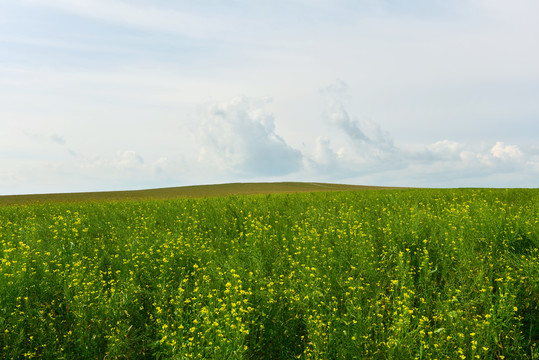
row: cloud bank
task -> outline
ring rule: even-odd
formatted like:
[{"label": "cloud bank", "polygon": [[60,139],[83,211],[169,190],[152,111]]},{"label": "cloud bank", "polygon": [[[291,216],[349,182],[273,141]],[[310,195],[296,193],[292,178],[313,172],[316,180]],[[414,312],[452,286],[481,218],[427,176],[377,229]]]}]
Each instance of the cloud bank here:
[{"label": "cloud bank", "polygon": [[[523,147],[502,141],[474,143],[443,139],[431,143],[421,144],[395,142],[390,133],[374,122],[362,120],[350,112],[341,96],[327,95],[327,110],[311,122],[325,123],[331,130],[312,139],[304,138],[304,146],[300,149],[290,145],[278,132],[275,115],[268,109],[269,100],[240,96],[208,105],[193,132],[194,146],[190,151],[178,149],[176,155],[156,153],[150,156],[147,150],[118,150],[114,153],[92,156],[81,150],[60,132],[43,133],[27,131],[25,148],[33,150],[28,154],[13,158],[0,172],[0,184],[3,188],[12,187],[14,193],[43,192],[29,188],[17,188],[14,184],[32,183],[33,174],[40,173],[40,185],[57,191],[108,190],[131,189],[233,181],[287,180],[340,182],[377,185],[449,187],[460,186],[506,186],[508,182],[523,187],[534,187],[539,176],[539,148],[535,146]],[[56,188],[53,184],[62,182],[62,188]],[[48,157],[44,163],[38,154]]]},{"label": "cloud bank", "polygon": [[459,142],[452,139],[441,139],[432,143],[422,144],[406,143],[396,144],[390,133],[371,121],[361,121],[349,113],[346,104],[349,100],[346,83],[338,81],[321,92],[329,98],[326,119],[329,124],[340,131],[340,136],[333,138],[321,135],[315,140],[313,150],[304,152],[305,171],[315,177],[322,177],[331,181],[346,181],[375,184],[382,179],[387,185],[432,186],[501,186],[509,180],[520,182],[521,186],[538,186],[536,181],[538,157],[533,147],[521,149],[516,145],[498,141],[492,144]]}]

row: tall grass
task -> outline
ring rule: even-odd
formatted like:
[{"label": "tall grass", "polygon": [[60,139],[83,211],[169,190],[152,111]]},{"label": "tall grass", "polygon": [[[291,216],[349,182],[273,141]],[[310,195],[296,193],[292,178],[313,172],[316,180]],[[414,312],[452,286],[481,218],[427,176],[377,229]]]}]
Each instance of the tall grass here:
[{"label": "tall grass", "polygon": [[384,191],[237,196],[219,198],[32,205],[0,207],[0,359],[25,358],[86,359],[174,359],[195,358],[238,359],[539,359],[539,241],[538,190],[466,190],[388,190]]}]

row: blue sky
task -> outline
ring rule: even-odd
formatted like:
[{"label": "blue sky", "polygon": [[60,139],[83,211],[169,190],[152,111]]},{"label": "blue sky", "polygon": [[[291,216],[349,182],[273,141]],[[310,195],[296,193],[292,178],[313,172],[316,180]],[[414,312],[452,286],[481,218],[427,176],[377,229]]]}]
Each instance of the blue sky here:
[{"label": "blue sky", "polygon": [[444,187],[538,187],[539,170],[539,92],[538,3],[532,0],[408,1],[340,1],[310,0],[268,1],[16,0],[0,4],[0,194],[34,193],[134,189],[209,183],[264,181],[309,181],[380,185]]}]

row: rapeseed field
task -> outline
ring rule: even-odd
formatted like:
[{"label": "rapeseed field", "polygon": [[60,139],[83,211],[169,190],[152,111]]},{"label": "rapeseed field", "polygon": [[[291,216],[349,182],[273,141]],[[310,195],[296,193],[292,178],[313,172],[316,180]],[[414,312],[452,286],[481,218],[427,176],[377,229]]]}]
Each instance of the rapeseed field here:
[{"label": "rapeseed field", "polygon": [[539,359],[539,189],[409,189],[397,190],[234,196],[197,199],[155,200],[34,204],[0,207],[0,359]]}]

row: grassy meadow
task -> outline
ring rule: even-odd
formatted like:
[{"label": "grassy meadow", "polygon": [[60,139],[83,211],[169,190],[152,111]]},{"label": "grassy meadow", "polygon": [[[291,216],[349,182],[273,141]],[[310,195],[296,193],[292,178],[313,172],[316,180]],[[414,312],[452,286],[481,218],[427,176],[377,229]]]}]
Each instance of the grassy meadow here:
[{"label": "grassy meadow", "polygon": [[0,359],[448,359],[539,359],[539,189],[397,189],[388,190],[288,193],[192,198],[36,203],[0,206]]}]

